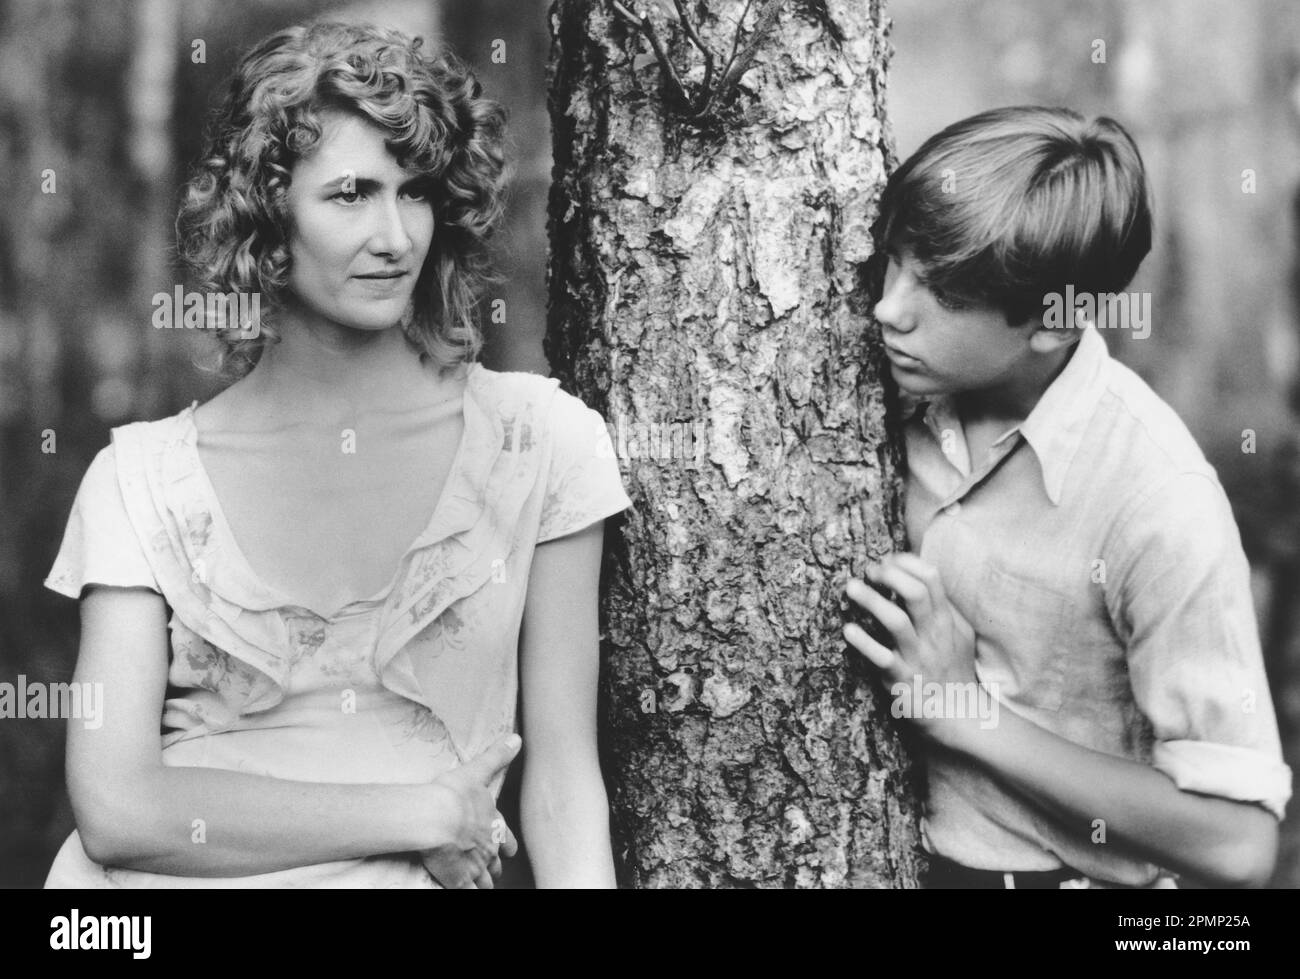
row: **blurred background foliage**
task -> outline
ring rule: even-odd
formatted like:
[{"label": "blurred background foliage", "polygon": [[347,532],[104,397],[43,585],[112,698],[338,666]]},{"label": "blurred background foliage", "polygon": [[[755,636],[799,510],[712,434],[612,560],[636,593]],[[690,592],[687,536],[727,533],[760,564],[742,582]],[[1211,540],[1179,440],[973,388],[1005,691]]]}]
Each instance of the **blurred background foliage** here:
[{"label": "blurred background foliage", "polygon": [[[201,149],[202,122],[240,52],[272,30],[319,16],[373,21],[444,42],[477,69],[487,93],[505,104],[510,116],[510,209],[499,249],[506,322],[487,324],[486,362],[496,369],[547,371],[540,344],[545,322],[545,206],[551,162],[546,100],[547,0],[0,0],[0,506],[0,681],[71,679],[79,631],[75,604],[43,589],[81,476],[116,424],[166,416],[217,391],[208,337],[151,328],[152,296],[184,283],[175,267],[172,228],[180,185]],[[993,105],[1037,102],[1114,115],[1134,132],[1151,171],[1158,232],[1155,248],[1133,288],[1151,292],[1154,324],[1148,340],[1108,336],[1111,351],[1144,376],[1185,418],[1228,487],[1255,572],[1256,597],[1289,763],[1300,768],[1300,449],[1297,438],[1300,283],[1300,11],[1292,0],[1041,0],[895,0],[889,111],[901,159],[944,124]],[[52,720],[0,721],[0,886],[37,886],[72,823],[62,776],[63,724]],[[1300,884],[1300,833],[1290,819],[1276,883]],[[1243,452],[1244,431],[1255,432],[1254,452]]]}]

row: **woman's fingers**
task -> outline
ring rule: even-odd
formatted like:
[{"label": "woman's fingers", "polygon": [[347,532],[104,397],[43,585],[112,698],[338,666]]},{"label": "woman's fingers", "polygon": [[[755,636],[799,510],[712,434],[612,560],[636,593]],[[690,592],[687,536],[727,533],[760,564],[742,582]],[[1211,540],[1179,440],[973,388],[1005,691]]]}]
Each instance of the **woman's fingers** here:
[{"label": "woman's fingers", "polygon": [[473,780],[474,784],[487,787],[497,775],[504,773],[519,752],[522,744],[521,738],[516,733],[500,737],[484,751],[461,766],[462,775]]},{"label": "woman's fingers", "polygon": [[493,880],[501,875],[502,867],[496,844],[486,842],[463,849],[447,847],[421,853],[422,859],[431,876],[447,889],[475,889],[493,886]]},{"label": "woman's fingers", "polygon": [[436,857],[426,857],[424,861],[425,867],[434,879],[446,889],[476,889],[475,881],[482,869],[482,863],[466,859],[461,854],[453,855],[443,854]]},{"label": "woman's fingers", "polygon": [[508,857],[513,857],[518,851],[517,839],[506,823],[504,818],[498,812],[492,824],[492,841],[498,846],[501,853]]},{"label": "woman's fingers", "polygon": [[[476,848],[465,853],[464,858],[467,868],[467,875],[471,880],[470,886],[476,888],[492,887],[491,876],[488,871],[488,864],[489,854],[485,854],[481,849]],[[485,877],[488,882],[485,886],[484,882]]]}]

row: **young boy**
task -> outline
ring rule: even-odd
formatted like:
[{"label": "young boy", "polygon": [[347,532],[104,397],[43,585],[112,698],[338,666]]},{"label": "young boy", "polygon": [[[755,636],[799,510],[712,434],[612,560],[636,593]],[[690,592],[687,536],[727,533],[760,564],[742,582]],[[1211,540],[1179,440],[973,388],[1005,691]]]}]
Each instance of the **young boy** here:
[{"label": "young boy", "polygon": [[[1003,710],[973,716],[960,695],[900,711],[925,734],[928,796],[922,837],[932,863],[928,887],[1172,886],[1176,874],[1215,886],[1262,886],[1273,870],[1279,821],[1290,793],[1254,621],[1247,566],[1231,511],[1217,477],[1176,415],[1132,372],[1110,358],[1097,328],[1151,247],[1151,221],[1143,165],[1135,143],[1116,122],[1057,109],[1022,107],[995,110],[958,122],[928,140],[888,181],[875,233],[889,264],[876,312],[894,377],[906,399],[907,528],[915,553],[891,555],[867,571],[870,584],[897,594],[897,605],[865,583],[851,580],[845,592],[893,636],[892,650],[851,624],[844,636],[879,669],[896,698],[971,688]],[[1061,300],[1083,303],[1061,321]]]}]

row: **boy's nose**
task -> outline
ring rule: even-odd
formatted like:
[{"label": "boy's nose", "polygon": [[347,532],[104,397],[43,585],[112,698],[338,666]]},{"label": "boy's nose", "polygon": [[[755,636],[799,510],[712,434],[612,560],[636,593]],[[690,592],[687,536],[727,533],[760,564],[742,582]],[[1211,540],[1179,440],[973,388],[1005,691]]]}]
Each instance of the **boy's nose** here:
[{"label": "boy's nose", "polygon": [[886,282],[882,295],[874,308],[874,318],[887,330],[904,332],[910,329],[911,316],[907,313],[905,292],[898,276],[894,276],[892,282]]}]

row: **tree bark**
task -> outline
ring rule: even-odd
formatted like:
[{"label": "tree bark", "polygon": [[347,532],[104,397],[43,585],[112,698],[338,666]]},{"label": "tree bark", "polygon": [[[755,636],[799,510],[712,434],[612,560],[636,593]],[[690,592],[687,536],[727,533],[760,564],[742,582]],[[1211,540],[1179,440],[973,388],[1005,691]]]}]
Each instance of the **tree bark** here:
[{"label": "tree bark", "polygon": [[[634,507],[608,536],[602,726],[620,881],[631,886],[912,886],[918,869],[916,784],[874,680],[853,662],[842,638],[842,586],[867,560],[903,544],[896,439],[887,429],[881,351],[862,304],[859,269],[871,253],[869,228],[892,151],[882,108],[888,43],[882,0],[781,2],[731,105],[700,126],[687,121],[646,40],[604,0],[556,0],[552,10],[551,104],[556,170],[548,217],[552,248],[547,352],[556,375],[607,419]],[[743,50],[768,4],[713,0],[683,4],[704,44],[724,62],[744,10]],[[699,94],[703,59],[666,1],[649,13],[688,95]]]}]

